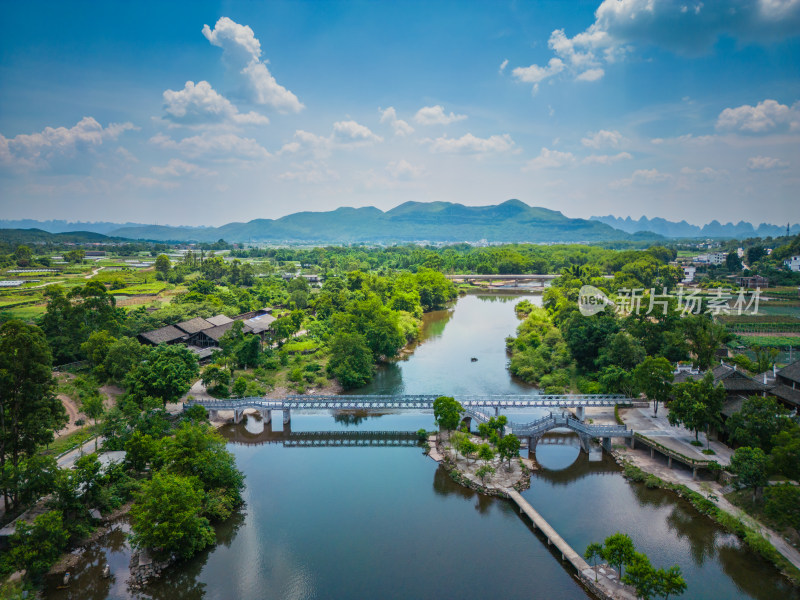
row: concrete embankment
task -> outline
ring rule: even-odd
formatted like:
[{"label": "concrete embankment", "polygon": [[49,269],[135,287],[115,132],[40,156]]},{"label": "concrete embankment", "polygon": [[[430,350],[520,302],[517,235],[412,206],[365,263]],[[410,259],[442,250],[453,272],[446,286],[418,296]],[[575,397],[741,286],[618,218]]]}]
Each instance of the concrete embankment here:
[{"label": "concrete embankment", "polygon": [[598,569],[599,578],[594,570],[549,524],[515,489],[505,489],[506,493],[511,500],[518,505],[522,513],[526,514],[532,523],[546,538],[549,544],[555,545],[564,560],[568,561],[576,570],[580,580],[594,595],[605,600],[636,600],[635,595],[619,583],[613,570],[607,567]]}]

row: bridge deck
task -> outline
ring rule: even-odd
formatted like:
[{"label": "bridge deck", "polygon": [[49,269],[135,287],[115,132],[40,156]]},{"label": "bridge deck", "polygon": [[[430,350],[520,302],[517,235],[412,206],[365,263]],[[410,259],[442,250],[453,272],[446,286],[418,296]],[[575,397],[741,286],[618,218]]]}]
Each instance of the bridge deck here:
[{"label": "bridge deck", "polygon": [[[431,410],[438,395],[406,395],[400,396],[374,395],[295,395],[279,399],[259,397],[213,400],[192,400],[184,403],[188,406],[199,404],[211,410],[240,410],[246,408],[254,408],[274,410],[333,409],[384,409]],[[464,395],[455,397],[465,408],[477,407],[515,409],[536,408],[579,407],[610,407],[618,404],[628,406],[634,404],[633,400],[623,395],[603,395],[599,394],[587,395],[555,395],[538,394],[534,395]]]}]

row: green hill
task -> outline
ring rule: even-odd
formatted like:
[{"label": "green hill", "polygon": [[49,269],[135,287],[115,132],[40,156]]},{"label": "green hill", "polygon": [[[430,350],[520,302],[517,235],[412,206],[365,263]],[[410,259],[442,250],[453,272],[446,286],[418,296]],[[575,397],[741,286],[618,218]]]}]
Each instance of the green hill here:
[{"label": "green hill", "polygon": [[374,207],[356,208],[341,208],[326,212],[299,212],[277,219],[258,219],[245,223],[230,223],[217,228],[191,228],[156,226],[126,227],[115,230],[110,234],[120,237],[164,241],[213,241],[224,239],[229,242],[316,243],[383,243],[427,241],[434,242],[486,241],[493,242],[589,242],[630,239],[630,235],[605,224],[589,220],[568,218],[558,211],[529,206],[518,200],[509,200],[498,205],[476,207],[446,202],[408,202],[384,212]]}]

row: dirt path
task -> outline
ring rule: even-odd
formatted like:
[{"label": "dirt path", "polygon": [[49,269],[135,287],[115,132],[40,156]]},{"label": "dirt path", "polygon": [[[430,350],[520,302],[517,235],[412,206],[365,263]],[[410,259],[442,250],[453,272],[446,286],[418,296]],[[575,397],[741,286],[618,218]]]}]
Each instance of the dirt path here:
[{"label": "dirt path", "polygon": [[86,279],[90,279],[95,276],[99,273],[99,271],[103,270],[105,267],[101,266],[93,270],[91,274],[85,276],[84,278]]}]

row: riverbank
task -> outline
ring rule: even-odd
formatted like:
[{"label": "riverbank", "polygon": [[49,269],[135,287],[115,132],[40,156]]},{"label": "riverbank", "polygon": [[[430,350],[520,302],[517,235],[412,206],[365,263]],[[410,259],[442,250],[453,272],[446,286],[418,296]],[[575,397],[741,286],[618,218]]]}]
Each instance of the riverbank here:
[{"label": "riverbank", "polygon": [[776,533],[736,507],[724,498],[723,487],[717,481],[701,481],[693,480],[679,469],[667,468],[656,459],[626,447],[617,447],[611,452],[615,460],[624,470],[625,477],[632,481],[642,483],[649,488],[657,488],[670,491],[687,500],[701,513],[707,516],[743,541],[749,548],[774,565],[793,585],[800,587],[800,553]]}]

